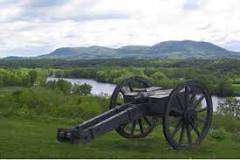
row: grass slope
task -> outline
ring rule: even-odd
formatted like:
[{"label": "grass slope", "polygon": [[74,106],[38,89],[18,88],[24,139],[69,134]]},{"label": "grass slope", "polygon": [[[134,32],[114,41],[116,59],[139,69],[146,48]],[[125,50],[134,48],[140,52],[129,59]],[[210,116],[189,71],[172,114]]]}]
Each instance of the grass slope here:
[{"label": "grass slope", "polygon": [[21,119],[6,118],[0,117],[0,158],[239,158],[240,156],[239,147],[240,149],[240,143],[236,143],[231,140],[231,138],[227,138],[221,141],[218,141],[208,136],[201,146],[188,150],[173,150],[167,143],[162,133],[160,125],[149,137],[142,139],[130,140],[122,138],[114,131],[99,137],[96,140],[89,144],[82,144],[74,145],[65,143],[61,144],[56,143],[55,137],[57,127],[66,127],[70,125],[59,121],[48,122],[27,120]]}]

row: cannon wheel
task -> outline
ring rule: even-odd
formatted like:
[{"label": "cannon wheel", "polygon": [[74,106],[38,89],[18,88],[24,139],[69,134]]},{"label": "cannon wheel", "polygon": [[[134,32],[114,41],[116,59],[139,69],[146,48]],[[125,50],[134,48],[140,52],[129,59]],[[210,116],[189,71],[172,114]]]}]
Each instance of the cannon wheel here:
[{"label": "cannon wheel", "polygon": [[167,140],[172,147],[176,149],[189,148],[196,145],[199,145],[203,140],[207,134],[212,122],[212,114],[213,110],[212,105],[212,100],[210,95],[208,91],[204,85],[196,81],[188,81],[181,84],[176,87],[171,93],[168,101],[165,107],[165,113],[163,119],[163,128],[164,134]]},{"label": "cannon wheel", "polygon": [[[145,137],[155,128],[157,120],[155,117],[150,116],[146,116],[144,117],[127,124],[120,125],[116,130],[120,135],[126,138],[141,138]],[[123,80],[120,84],[119,83],[113,92],[110,102],[110,110],[118,105],[121,105],[127,103],[124,99],[124,95],[128,92],[135,92],[138,90],[136,89],[141,89],[146,88],[151,86],[150,82],[140,77],[133,77]]]}]

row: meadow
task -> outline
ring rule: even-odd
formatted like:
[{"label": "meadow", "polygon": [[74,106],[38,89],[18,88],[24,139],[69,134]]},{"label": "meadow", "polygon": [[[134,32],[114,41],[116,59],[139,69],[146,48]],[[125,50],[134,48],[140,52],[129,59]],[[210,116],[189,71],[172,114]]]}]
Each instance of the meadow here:
[{"label": "meadow", "polygon": [[125,139],[121,137],[114,131],[101,136],[91,143],[89,144],[72,144],[62,143],[60,144],[56,142],[56,131],[57,127],[70,127],[69,123],[56,120],[46,121],[37,121],[22,119],[18,119],[0,118],[0,125],[1,129],[0,138],[1,143],[0,148],[0,152],[1,158],[239,158],[240,154],[239,152],[240,142],[232,139],[231,135],[227,135],[222,139],[214,138],[214,136],[209,135],[205,141],[200,146],[187,150],[173,150],[166,141],[161,130],[161,126],[157,127],[154,132],[150,134],[147,138],[141,139]]},{"label": "meadow", "polygon": [[[147,137],[143,139],[127,139],[123,138],[114,131],[105,134],[98,137],[92,142],[88,144],[80,144],[56,143],[56,130],[60,127],[70,127],[86,120],[108,110],[109,102],[109,97],[105,96],[94,96],[90,94],[91,86],[75,86],[63,81],[51,83],[45,83],[48,76],[68,77],[77,78],[79,77],[96,79],[100,81],[112,82],[117,83],[125,78],[136,74],[144,77],[165,88],[170,88],[182,81],[195,78],[202,81],[207,84],[213,94],[225,96],[238,96],[240,93],[239,71],[233,68],[222,68],[224,64],[231,62],[218,61],[214,63],[199,61],[193,64],[170,60],[165,62],[152,60],[145,64],[133,61],[137,66],[123,66],[126,62],[119,62],[110,69],[101,61],[97,63],[94,61],[90,63],[96,63],[99,67],[85,65],[85,67],[67,66],[69,67],[54,66],[42,67],[40,62],[34,64],[38,67],[28,66],[22,62],[20,66],[8,66],[13,62],[8,62],[0,71],[0,158],[239,158],[240,138],[240,117],[221,112],[214,112],[213,123],[208,135],[201,145],[187,150],[174,150],[166,141],[162,132],[161,118],[156,129]],[[201,67],[203,63],[209,63],[208,66]],[[74,87],[74,93],[70,90]],[[0,65],[4,65],[1,61]],[[20,63],[13,63],[16,65]]]},{"label": "meadow", "polygon": [[94,141],[89,144],[79,144],[57,143],[56,138],[56,130],[60,127],[70,127],[99,114],[107,110],[109,99],[106,97],[67,95],[59,90],[54,90],[46,88],[30,87],[32,88],[24,88],[9,92],[1,95],[0,124],[1,131],[0,134],[0,152],[1,158],[236,158],[240,157],[239,150],[240,145],[239,132],[240,121],[236,118],[225,115],[225,116],[215,113],[212,128],[204,142],[199,146],[186,150],[174,150],[166,141],[162,132],[161,119],[159,119],[159,123],[157,127],[147,138],[139,139],[127,139],[123,138],[114,131],[108,133],[97,137]]}]

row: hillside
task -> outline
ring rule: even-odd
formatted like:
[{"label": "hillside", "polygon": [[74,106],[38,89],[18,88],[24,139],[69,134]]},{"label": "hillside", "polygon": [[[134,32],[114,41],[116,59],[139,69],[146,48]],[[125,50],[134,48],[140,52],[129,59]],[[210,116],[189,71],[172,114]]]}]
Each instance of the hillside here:
[{"label": "hillside", "polygon": [[90,47],[84,47],[66,48],[61,48],[57,49],[51,53],[46,55],[39,56],[38,58],[57,58],[82,59],[95,59],[93,58],[104,56],[104,58],[114,58],[118,56],[118,54],[117,50],[111,48],[96,46],[92,46]]},{"label": "hillside", "polygon": [[[131,46],[124,46],[117,49],[99,46],[81,47],[69,47],[59,48],[48,54],[43,55],[33,58],[42,59],[70,59],[68,60],[75,59],[96,59],[119,58],[161,58],[165,57],[172,58],[201,58],[205,59],[214,58],[226,58],[224,57],[233,58],[240,58],[240,53],[230,51],[209,42],[199,41],[184,40],[182,41],[167,41],[161,42],[152,46],[137,46],[139,45]],[[6,59],[9,59],[7,56]],[[10,59],[13,59],[12,56]]]},{"label": "hillside", "polygon": [[162,55],[169,56],[178,55],[186,57],[192,57],[190,56],[197,57],[216,57],[229,56],[233,54],[235,54],[234,53],[218,46],[208,42],[184,41],[164,41],[166,42],[162,42],[151,47],[152,54],[153,53],[158,55]]}]

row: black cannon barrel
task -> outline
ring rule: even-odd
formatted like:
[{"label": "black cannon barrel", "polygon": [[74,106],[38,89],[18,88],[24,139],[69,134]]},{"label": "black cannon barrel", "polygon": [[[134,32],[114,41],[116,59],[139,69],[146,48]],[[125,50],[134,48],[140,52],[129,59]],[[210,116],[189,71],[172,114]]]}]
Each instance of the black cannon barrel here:
[{"label": "black cannon barrel", "polygon": [[71,143],[77,143],[81,142],[86,143],[90,142],[92,140],[98,135],[108,132],[117,128],[121,125],[123,125],[138,119],[146,114],[147,114],[147,104],[142,103],[140,104],[133,104],[129,103],[122,105],[118,106],[95,117],[78,125],[68,129],[63,128],[59,128],[57,131],[57,140],[61,142],[69,141]]}]

